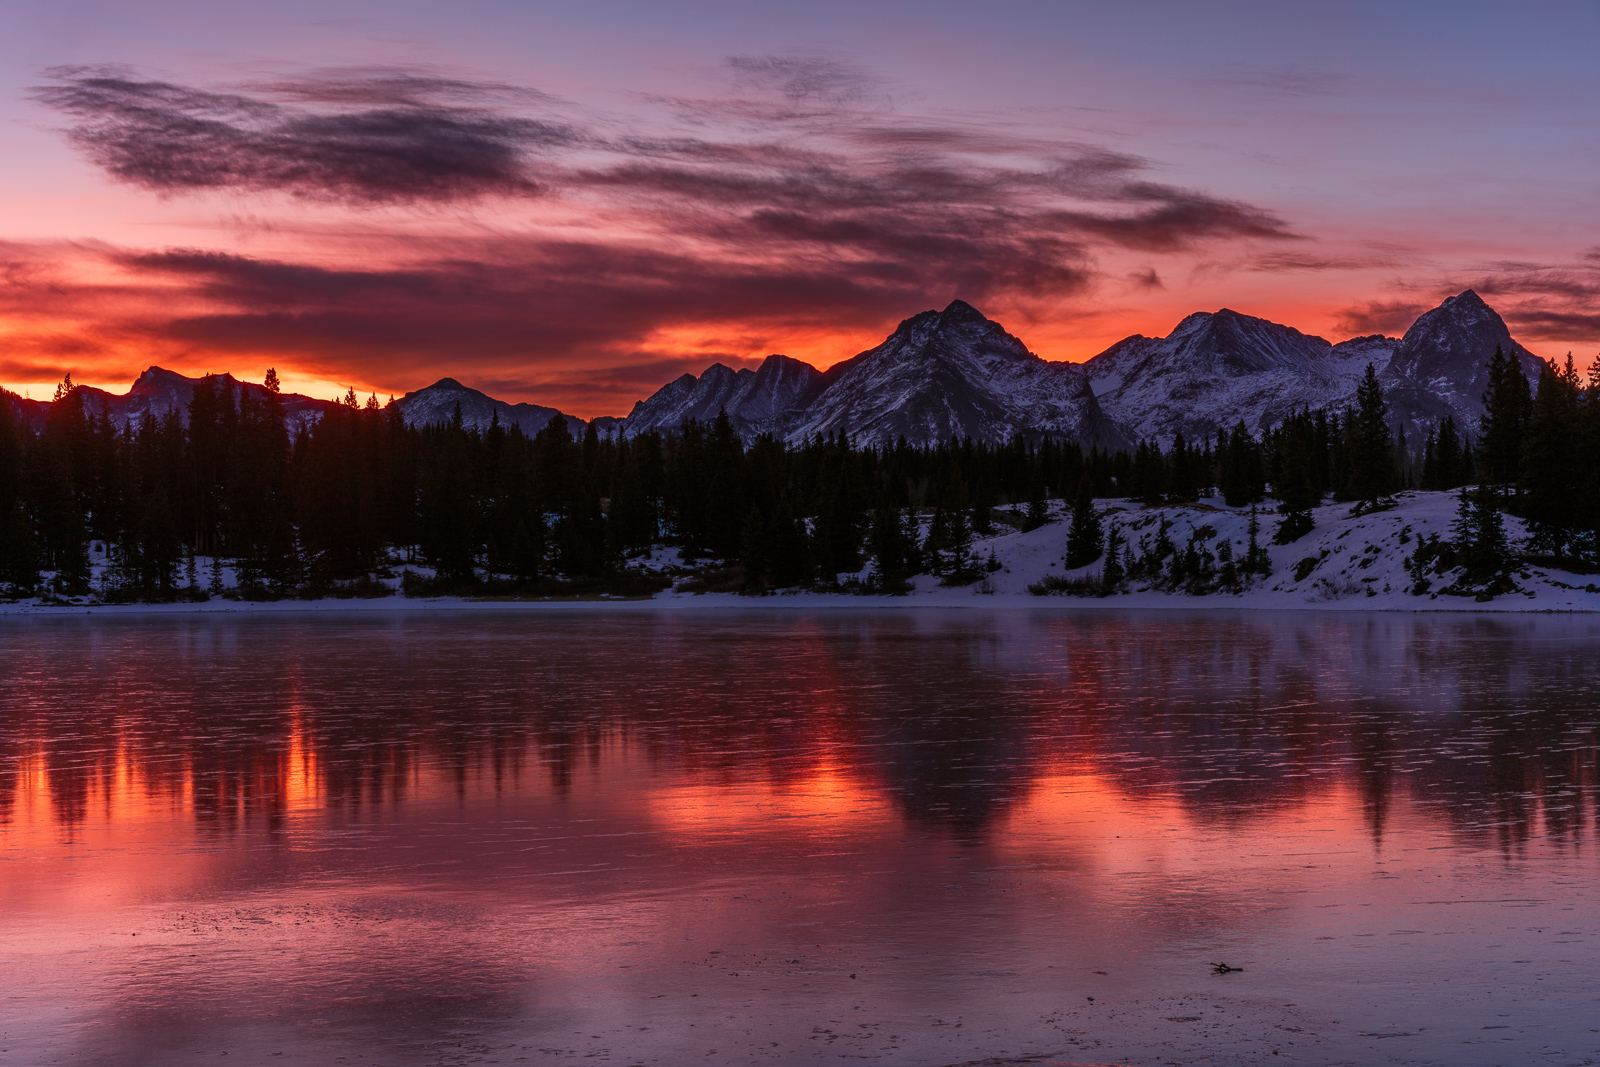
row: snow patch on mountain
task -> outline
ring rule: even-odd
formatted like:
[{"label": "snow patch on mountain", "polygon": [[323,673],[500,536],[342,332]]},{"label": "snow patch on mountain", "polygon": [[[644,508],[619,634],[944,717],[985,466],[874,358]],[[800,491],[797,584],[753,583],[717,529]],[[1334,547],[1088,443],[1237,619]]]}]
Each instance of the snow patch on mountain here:
[{"label": "snow patch on mountain", "polygon": [[[193,378],[153,365],[140,375],[125,394],[114,394],[96,387],[79,387],[73,392],[80,398],[87,416],[95,420],[103,414],[119,429],[136,426],[149,419],[160,420],[175,412],[185,423],[196,386],[205,380],[228,391],[236,401],[242,393],[258,400],[268,394],[264,385],[240,381],[230,374],[207,375]],[[290,393],[280,395],[286,423],[292,431],[314,423],[336,402]],[[34,408],[36,419],[42,420],[48,407],[41,403]]]},{"label": "snow patch on mountain", "polygon": [[[555,408],[525,403],[511,404],[465,386],[453,378],[447,377],[422,390],[409,392],[395,403],[408,427],[449,424],[459,408],[464,426],[481,430],[489,428],[497,418],[502,427],[518,426],[529,437],[534,436],[560,412]],[[564,415],[571,435],[580,437],[585,427],[584,420]]]},{"label": "snow patch on mountain", "polygon": [[1409,424],[1432,424],[1449,413],[1468,433],[1476,429],[1484,413],[1482,398],[1488,384],[1487,366],[1496,348],[1517,357],[1531,383],[1537,381],[1542,361],[1514,340],[1502,318],[1470,288],[1419,317],[1403,337],[1380,377],[1393,414]]},{"label": "snow patch on mountain", "polygon": [[1259,318],[1226,309],[1187,316],[1166,338],[1128,337],[1083,365],[1107,414],[1132,436],[1170,442],[1179,432],[1192,441],[1243,422],[1253,434],[1277,424],[1295,410],[1339,404],[1352,395],[1369,362],[1381,369],[1388,364],[1396,342],[1391,338],[1367,337],[1332,346],[1327,340]]},{"label": "snow patch on mountain", "polygon": [[943,311],[927,311],[906,320],[880,345],[822,372],[800,361],[772,355],[754,372],[715,365],[698,378],[686,374],[636,406],[626,421],[627,433],[675,429],[685,417],[709,419],[724,409],[746,440],[766,432],[792,443],[844,431],[856,444],[890,445],[902,437],[914,445],[929,445],[964,436],[996,444],[1019,434],[1071,437],[1090,447],[1123,448],[1130,442],[1102,411],[1083,372],[1072,364],[1047,362],[965,302],[956,300]]},{"label": "snow patch on mountain", "polygon": [[637,402],[624,423],[628,434],[675,430],[685,419],[710,420],[725,410],[739,432],[748,438],[770,428],[775,419],[815,392],[824,376],[811,365],[784,355],[769,355],[756,370],[742,369],[735,371],[718,362],[698,377],[685,373],[645,400]]}]

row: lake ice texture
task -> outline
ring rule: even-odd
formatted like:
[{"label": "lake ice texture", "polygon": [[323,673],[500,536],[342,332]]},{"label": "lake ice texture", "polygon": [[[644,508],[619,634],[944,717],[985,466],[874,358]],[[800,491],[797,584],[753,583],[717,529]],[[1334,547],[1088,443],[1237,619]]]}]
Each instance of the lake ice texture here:
[{"label": "lake ice texture", "polygon": [[1147,611],[574,611],[0,618],[0,1064],[786,1064],[863,1062],[921,1067],[1032,1057],[1092,1064],[1576,1064],[1600,1062],[1600,913],[1596,827],[1600,622],[1595,617]]}]

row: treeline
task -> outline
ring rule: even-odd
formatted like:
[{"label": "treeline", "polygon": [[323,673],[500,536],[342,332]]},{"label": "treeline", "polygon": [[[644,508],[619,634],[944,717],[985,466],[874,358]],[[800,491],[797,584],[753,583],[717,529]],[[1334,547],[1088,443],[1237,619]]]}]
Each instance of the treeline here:
[{"label": "treeline", "polygon": [[[1329,497],[1371,506],[1401,488],[1451,489],[1477,482],[1481,508],[1523,515],[1532,531],[1528,551],[1572,564],[1600,564],[1600,361],[1584,384],[1571,364],[1547,367],[1534,393],[1512,359],[1496,354],[1480,437],[1471,441],[1448,418],[1411,444],[1395,431],[1371,368],[1349,412],[1301,411],[1258,437],[1241,424],[1212,438],[1111,454],[1048,438],[989,445],[968,440],[933,446],[854,447],[842,434],[793,445],[769,438],[743,444],[726,417],[620,440],[601,439],[590,425],[574,436],[559,416],[531,438],[515,426],[474,429],[461,422],[408,428],[396,407],[347,400],[315,423],[290,430],[270,371],[264,394],[252,395],[210,378],[201,381],[187,410],[117,428],[105,415],[88,416],[80,392],[64,382],[42,428],[24,422],[14,398],[0,390],[0,592],[14,596],[90,593],[92,563],[104,564],[94,592],[111,599],[156,599],[219,594],[265,597],[387,592],[379,581],[407,564],[425,564],[434,577],[411,581],[423,591],[552,592],[575,587],[654,589],[633,562],[662,545],[676,546],[685,561],[728,566],[721,582],[750,590],[808,585],[893,590],[920,572],[968,582],[998,563],[974,556],[972,541],[1006,521],[1028,530],[1048,521],[1050,499],[1074,499],[1079,515],[1093,498],[1124,497],[1149,503],[1194,501],[1215,490],[1232,507],[1277,501],[1276,541],[1292,541],[1311,528],[1310,509]],[[1098,525],[1073,522],[1072,564],[1098,559],[1103,547]]]},{"label": "treeline", "polygon": [[[255,396],[209,378],[201,381],[187,410],[116,427],[105,415],[87,415],[79,389],[61,388],[41,428],[26,425],[11,397],[0,393],[0,588],[11,595],[89,593],[93,563],[106,565],[94,591],[110,598],[160,598],[234,591],[254,598],[384,590],[375,580],[413,562],[433,571],[432,589],[558,590],[564,583],[626,582],[631,562],[660,545],[676,546],[685,560],[743,567],[737,580],[752,588],[834,582],[874,559],[877,585],[891,589],[930,566],[947,574],[969,570],[971,536],[992,531],[994,506],[1031,501],[1039,523],[1048,494],[1085,482],[1108,496],[1127,478],[1128,458],[1051,440],[995,447],[960,441],[934,448],[855,448],[841,435],[792,446],[768,438],[744,445],[726,417],[622,440],[601,439],[589,425],[575,437],[559,416],[530,438],[517,426],[468,427],[457,417],[442,426],[408,427],[396,406],[359,405],[354,395],[313,424],[290,430],[271,373],[265,394]],[[933,509],[932,535],[922,535],[916,509]],[[223,560],[237,581],[223,584]]]}]

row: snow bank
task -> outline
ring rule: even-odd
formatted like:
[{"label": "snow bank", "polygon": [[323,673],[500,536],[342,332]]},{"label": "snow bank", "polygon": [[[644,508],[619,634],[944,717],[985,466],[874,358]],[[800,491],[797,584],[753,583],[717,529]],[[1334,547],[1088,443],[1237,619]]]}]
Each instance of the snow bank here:
[{"label": "snow bank", "polygon": [[[1002,567],[973,585],[949,587],[930,575],[917,576],[908,595],[860,596],[789,591],[756,598],[729,593],[664,592],[649,600],[542,601],[387,598],[253,603],[216,599],[207,602],[157,605],[42,605],[35,601],[0,605],[0,614],[319,612],[479,610],[606,610],[941,607],[1028,608],[1298,609],[1514,612],[1600,612],[1600,578],[1529,565],[1516,572],[1516,591],[1486,602],[1436,592],[1450,581],[1436,576],[1431,594],[1413,595],[1407,561],[1422,537],[1433,533],[1448,541],[1457,510],[1456,495],[1445,492],[1407,492],[1397,495],[1392,508],[1358,516],[1350,504],[1326,505],[1313,510],[1314,530],[1289,545],[1269,544],[1279,516],[1270,512],[1260,513],[1260,541],[1270,554],[1272,574],[1251,578],[1242,593],[1216,592],[1198,596],[1149,588],[1149,583],[1133,582],[1128,592],[1101,598],[1029,594],[1028,587],[1051,575],[1090,577],[1100,574],[1100,562],[1071,572],[1061,567],[1068,525],[1061,505],[1054,506],[1051,523],[1025,534],[1002,526],[994,536],[974,538],[973,553],[980,561],[993,553]],[[1229,508],[1214,497],[1192,505],[1144,506],[1123,501],[1099,501],[1105,525],[1118,524],[1135,551],[1141,538],[1153,539],[1163,519],[1171,523],[1168,537],[1181,548],[1198,528],[1214,551],[1223,539],[1231,542],[1235,558],[1243,559],[1248,541],[1249,509]],[[676,550],[657,548],[644,564],[655,569],[677,565]],[[1515,544],[1524,536],[1521,521],[1506,515],[1507,532]]]}]

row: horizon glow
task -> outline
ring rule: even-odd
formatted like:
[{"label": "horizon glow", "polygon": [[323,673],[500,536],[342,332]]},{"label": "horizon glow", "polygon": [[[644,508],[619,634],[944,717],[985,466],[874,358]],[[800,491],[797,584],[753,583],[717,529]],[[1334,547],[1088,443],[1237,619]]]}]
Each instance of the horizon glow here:
[{"label": "horizon glow", "polygon": [[561,5],[370,3],[214,7],[183,0],[131,9],[93,2],[15,5],[4,17],[0,195],[0,385],[42,399],[62,377],[121,393],[146,366],[259,380],[274,365],[289,392],[398,396],[449,375],[500,399],[546,404],[583,417],[618,414],[678,375],[784,353],[823,368],[878,344],[903,318],[965,298],[1048,360],[1084,361],[1129,334],[1164,335],[1187,314],[1228,307],[1329,338],[1397,332],[1445,297],[1473,287],[1504,316],[1517,339],[1545,358],[1600,349],[1596,88],[1590,72],[1600,8],[1550,2],[1508,12],[1485,4],[1286,11],[1266,5],[997,5],[978,20],[951,4],[814,7],[803,13],[697,3]]}]

